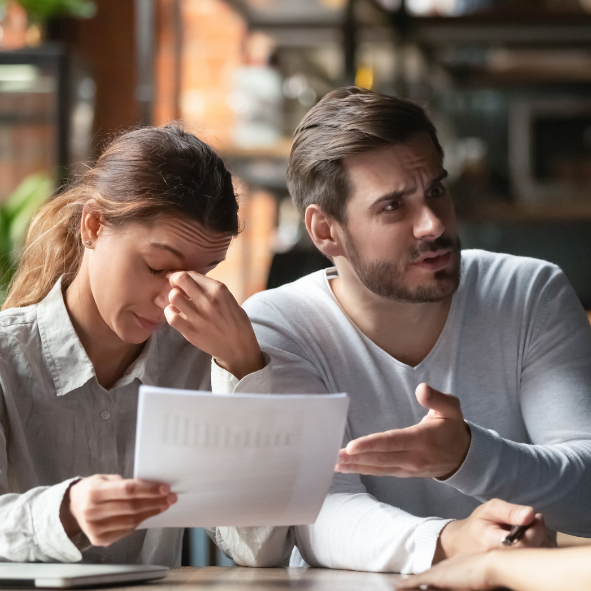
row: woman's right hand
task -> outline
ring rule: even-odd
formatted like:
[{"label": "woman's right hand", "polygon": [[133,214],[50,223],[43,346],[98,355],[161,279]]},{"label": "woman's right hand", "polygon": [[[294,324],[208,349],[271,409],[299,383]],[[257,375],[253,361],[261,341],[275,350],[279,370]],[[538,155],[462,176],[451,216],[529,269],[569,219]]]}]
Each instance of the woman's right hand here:
[{"label": "woman's right hand", "polygon": [[249,318],[225,285],[213,279],[192,271],[173,272],[168,276],[171,287],[169,298],[170,305],[165,308],[164,313],[169,324],[183,335],[187,341],[213,357],[218,365],[240,379],[247,375],[265,367],[265,360]]},{"label": "woman's right hand", "polygon": [[141,522],[164,511],[177,501],[177,495],[170,492],[170,486],[136,479],[125,479],[117,475],[96,475],[82,479],[72,485],[64,497],[60,511],[60,518],[68,536],[72,537],[82,531],[94,546],[108,546],[134,531]]}]

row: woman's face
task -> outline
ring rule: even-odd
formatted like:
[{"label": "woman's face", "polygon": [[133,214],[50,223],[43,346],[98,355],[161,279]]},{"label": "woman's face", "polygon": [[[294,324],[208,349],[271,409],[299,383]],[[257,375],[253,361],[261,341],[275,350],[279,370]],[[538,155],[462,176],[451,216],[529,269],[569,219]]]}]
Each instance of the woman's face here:
[{"label": "woman's face", "polygon": [[110,329],[124,342],[138,344],[146,341],[153,332],[165,322],[164,309],[168,304],[168,295],[171,289],[167,276],[171,272],[183,270],[206,274],[225,258],[232,236],[204,229],[199,223],[171,217],[161,219],[150,224],[132,223],[116,228],[101,226],[92,249],[87,250],[90,287],[92,295],[100,316]]}]

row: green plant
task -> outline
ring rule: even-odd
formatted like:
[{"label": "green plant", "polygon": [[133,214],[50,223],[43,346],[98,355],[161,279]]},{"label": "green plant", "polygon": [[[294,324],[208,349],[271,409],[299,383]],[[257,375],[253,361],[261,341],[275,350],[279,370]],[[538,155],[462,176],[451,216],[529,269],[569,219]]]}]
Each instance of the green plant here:
[{"label": "green plant", "polygon": [[96,6],[94,2],[90,0],[17,0],[29,14],[32,20],[40,23],[52,18],[60,16],[71,16],[79,18],[89,18],[95,15],[96,11]]},{"label": "green plant", "polygon": [[27,177],[0,207],[0,301],[4,301],[8,286],[15,272],[26,234],[30,221],[37,210],[50,198],[53,191],[53,181],[45,175],[35,174]]}]

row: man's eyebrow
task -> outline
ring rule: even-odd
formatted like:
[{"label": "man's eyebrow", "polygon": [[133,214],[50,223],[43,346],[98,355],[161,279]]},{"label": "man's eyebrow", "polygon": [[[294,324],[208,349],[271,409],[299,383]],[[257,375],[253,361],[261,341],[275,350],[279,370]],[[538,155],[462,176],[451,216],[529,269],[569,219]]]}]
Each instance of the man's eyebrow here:
[{"label": "man's eyebrow", "polygon": [[376,199],[373,204],[374,205],[380,204],[382,202],[390,201],[401,198],[405,195],[412,191],[409,189],[403,189],[401,190],[397,190],[386,193]]},{"label": "man's eyebrow", "polygon": [[171,253],[178,258],[178,259],[183,260],[185,259],[184,255],[179,251],[169,245],[161,243],[154,242],[150,241],[150,246],[161,250],[165,250]]},{"label": "man's eyebrow", "polygon": [[[389,192],[379,197],[374,201],[373,205],[377,205],[383,202],[391,201],[396,199],[400,199],[415,189],[409,188]],[[435,185],[439,183],[443,180],[448,176],[448,170],[444,170],[432,180],[429,186],[430,189]]]},{"label": "man's eyebrow", "polygon": [[432,187],[448,177],[448,171],[444,169],[440,174],[431,181],[430,186],[431,187]]}]

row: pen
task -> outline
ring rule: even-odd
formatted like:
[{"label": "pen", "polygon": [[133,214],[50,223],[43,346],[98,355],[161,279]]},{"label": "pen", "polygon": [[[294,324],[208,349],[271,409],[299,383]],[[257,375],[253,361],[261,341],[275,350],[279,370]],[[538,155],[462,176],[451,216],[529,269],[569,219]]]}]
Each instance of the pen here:
[{"label": "pen", "polygon": [[512,526],[510,531],[508,535],[502,540],[502,544],[506,546],[511,546],[514,542],[518,542],[522,538],[526,531],[530,527],[531,523],[527,525],[516,525]]}]

